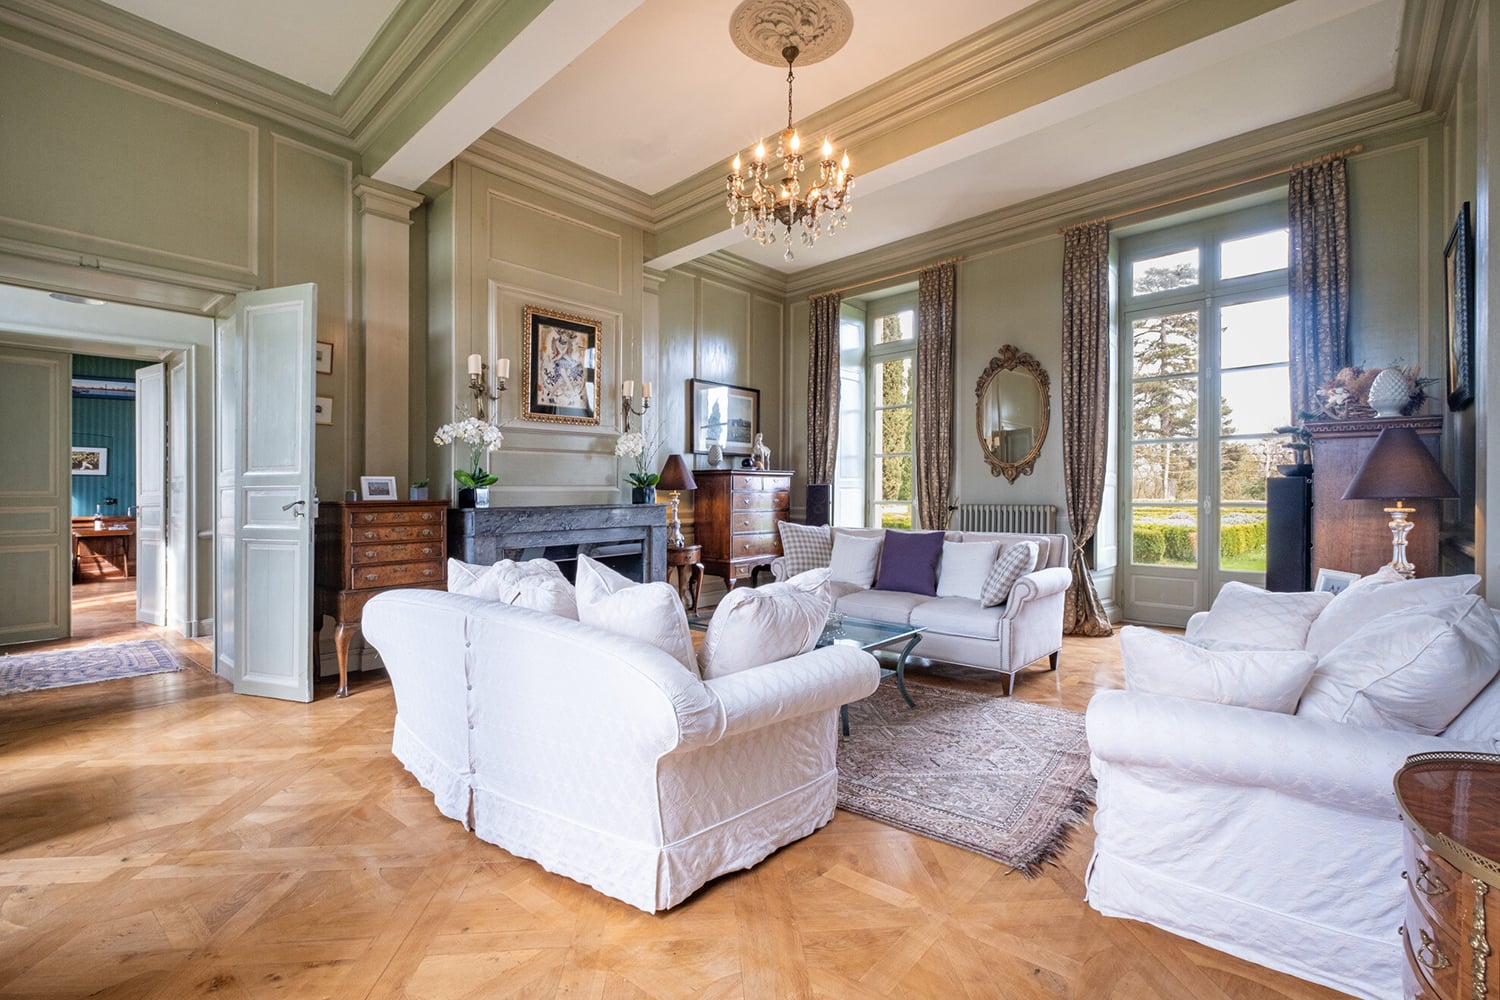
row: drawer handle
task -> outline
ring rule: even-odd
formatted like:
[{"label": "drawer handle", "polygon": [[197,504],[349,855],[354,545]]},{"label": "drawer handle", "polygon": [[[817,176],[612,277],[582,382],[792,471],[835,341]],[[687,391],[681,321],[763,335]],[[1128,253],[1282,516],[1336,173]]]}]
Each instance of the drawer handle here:
[{"label": "drawer handle", "polygon": [[430,546],[421,548],[421,554],[425,556],[434,554],[434,550]]},{"label": "drawer handle", "polygon": [[378,574],[374,573],[369,573],[365,575],[366,581],[371,582],[376,582],[379,578]]},{"label": "drawer handle", "polygon": [[368,540],[373,540],[377,537],[377,533],[373,531],[368,531],[364,533],[364,537]]},{"label": "drawer handle", "polygon": [[422,512],[420,516],[422,520],[427,521],[432,520],[435,515],[430,512]]},{"label": "drawer handle", "polygon": [[369,513],[362,515],[362,519],[367,523],[372,523],[375,519],[375,515]]},{"label": "drawer handle", "polygon": [[[1417,859],[1417,865],[1419,873],[1413,883],[1417,890],[1430,897],[1441,895],[1451,890],[1441,879],[1431,873],[1430,867],[1421,859]],[[1403,879],[1408,879],[1408,873],[1403,871],[1401,875]]]},{"label": "drawer handle", "polygon": [[[1436,946],[1435,942],[1425,929],[1420,931],[1421,946],[1416,952],[1416,957],[1424,966],[1433,971],[1437,971],[1451,967],[1451,962]],[[1429,951],[1432,957],[1429,959],[1426,955]]]},{"label": "drawer handle", "polygon": [[427,568],[422,571],[422,575],[426,577],[430,577],[434,575],[436,571],[431,568]]},{"label": "drawer handle", "polygon": [[366,558],[370,558],[371,559],[375,558],[377,554],[377,550],[365,550],[364,554]]},{"label": "drawer handle", "polygon": [[431,528],[425,528],[420,531],[420,537],[432,537],[434,533]]}]

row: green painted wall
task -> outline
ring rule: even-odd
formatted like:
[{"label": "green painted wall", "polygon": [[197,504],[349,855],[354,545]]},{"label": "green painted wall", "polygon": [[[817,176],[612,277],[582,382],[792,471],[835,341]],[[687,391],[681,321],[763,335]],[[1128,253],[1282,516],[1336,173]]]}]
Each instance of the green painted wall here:
[{"label": "green painted wall", "polygon": [[[103,447],[108,449],[107,475],[103,476],[71,475],[72,517],[95,515],[97,505],[105,515],[124,516],[135,503],[135,398],[121,399],[82,397],[74,395],[72,399],[72,444],[76,446]],[[149,362],[74,354],[72,368],[73,376],[107,376],[112,378],[133,379],[135,371]]]}]

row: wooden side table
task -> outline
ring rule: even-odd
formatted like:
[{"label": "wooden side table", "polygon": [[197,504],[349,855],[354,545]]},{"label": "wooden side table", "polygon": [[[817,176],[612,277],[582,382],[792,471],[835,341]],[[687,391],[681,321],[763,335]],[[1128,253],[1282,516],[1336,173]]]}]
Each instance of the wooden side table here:
[{"label": "wooden side table", "polygon": [[701,558],[702,549],[701,545],[690,545],[683,548],[667,548],[667,578],[670,583],[675,568],[677,578],[676,585],[679,593],[684,595],[684,603],[691,614],[697,612],[704,568]]}]

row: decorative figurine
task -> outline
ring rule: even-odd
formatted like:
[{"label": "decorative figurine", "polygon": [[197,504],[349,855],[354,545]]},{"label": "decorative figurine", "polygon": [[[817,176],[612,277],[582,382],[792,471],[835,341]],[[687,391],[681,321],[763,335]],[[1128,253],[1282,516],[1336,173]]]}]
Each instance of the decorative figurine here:
[{"label": "decorative figurine", "polygon": [[771,469],[771,456],[770,449],[764,444],[762,433],[756,432],[751,454],[755,468],[764,470]]}]

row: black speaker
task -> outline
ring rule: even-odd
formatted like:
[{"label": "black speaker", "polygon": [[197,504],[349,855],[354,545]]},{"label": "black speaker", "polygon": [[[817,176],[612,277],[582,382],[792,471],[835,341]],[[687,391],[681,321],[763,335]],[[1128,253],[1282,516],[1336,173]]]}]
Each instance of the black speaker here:
[{"label": "black speaker", "polygon": [[806,523],[810,525],[829,525],[831,521],[831,484],[809,484],[806,489]]},{"label": "black speaker", "polygon": [[1311,589],[1311,530],[1312,480],[1309,476],[1271,477],[1267,481],[1267,547],[1266,590],[1278,592],[1306,591]]}]

